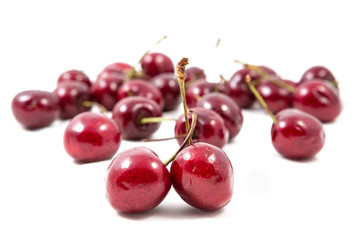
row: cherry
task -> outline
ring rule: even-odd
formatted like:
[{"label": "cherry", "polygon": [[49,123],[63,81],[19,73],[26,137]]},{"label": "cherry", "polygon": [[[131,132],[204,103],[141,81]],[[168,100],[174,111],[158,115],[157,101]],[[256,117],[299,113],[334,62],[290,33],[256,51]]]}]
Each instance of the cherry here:
[{"label": "cherry", "polygon": [[325,67],[321,66],[316,66],[309,68],[302,76],[299,83],[305,83],[303,82],[311,81],[315,79],[320,79],[325,80],[330,82],[335,86],[337,86],[337,84],[336,80],[334,76],[330,71],[330,70]]},{"label": "cherry", "polygon": [[190,87],[186,89],[186,98],[187,106],[191,108],[196,106],[197,100],[198,102],[201,98],[201,97],[207,94],[215,91],[217,87],[217,83],[215,83],[204,81],[198,81],[194,83],[190,86]]},{"label": "cherry", "polygon": [[310,114],[316,117],[323,122],[329,122],[334,121],[341,111],[341,102],[338,93],[332,85],[325,81],[321,80],[314,80],[316,79],[300,84],[298,88],[293,97],[293,103],[294,107]]},{"label": "cherry", "polygon": [[238,135],[242,127],[243,123],[243,118],[241,110],[232,99],[224,94],[220,93],[210,93],[201,98],[201,99],[196,105],[196,107],[200,107],[215,111],[217,113],[222,117],[229,132],[229,140],[233,139],[237,135]]},{"label": "cherry", "polygon": [[272,69],[266,66],[260,65],[259,64],[258,68],[265,72],[265,73],[269,75],[274,76],[276,77],[277,75],[277,73]]},{"label": "cherry", "polygon": [[164,164],[160,160],[157,154],[145,147],[137,147],[122,152],[115,157],[108,168],[106,179],[106,196],[111,206],[117,211],[127,213],[135,213],[147,211],[154,208],[160,204],[166,196],[171,187],[171,178],[169,172]]},{"label": "cherry", "polygon": [[164,111],[168,111],[176,109],[180,103],[181,100],[180,95],[180,90],[178,85],[177,78],[174,74],[170,73],[162,73],[152,78],[150,81],[154,86],[160,90],[164,99],[164,105],[163,109]]},{"label": "cherry", "polygon": [[88,111],[92,108],[82,105],[84,101],[90,101],[90,92],[89,87],[85,84],[81,82],[70,81],[59,84],[56,88],[53,93],[57,96],[60,109],[60,119],[67,119],[72,118],[78,114],[82,112]]},{"label": "cherry", "polygon": [[147,138],[157,130],[160,126],[160,122],[142,123],[142,119],[162,116],[161,108],[157,103],[150,99],[138,96],[134,97],[125,98],[120,101],[114,106],[113,113],[113,118],[117,124],[122,134],[125,139],[134,140],[142,139]]},{"label": "cherry", "polygon": [[119,73],[113,72],[115,71],[106,72],[104,71],[99,75],[97,79],[92,85],[91,90],[91,94],[94,99],[99,103],[104,106],[107,110],[111,111],[116,103],[117,101],[117,93],[119,88],[124,81],[125,77],[126,77],[125,74]]},{"label": "cherry", "polygon": [[206,79],[206,76],[203,70],[197,67],[190,67],[185,70],[185,83],[187,83],[191,81],[195,81],[201,79]]},{"label": "cherry", "polygon": [[[197,118],[198,117],[194,133],[192,136],[192,140],[195,142],[205,142],[216,146],[221,148],[228,142],[229,138],[229,132],[222,117],[214,111],[208,109],[196,107],[191,109],[193,111],[197,114]],[[174,131],[178,142],[180,146],[183,141],[185,137],[179,137],[184,136],[187,132],[186,124],[186,120],[183,113],[178,119],[176,123]],[[189,125],[191,124],[192,118],[191,114],[188,114]]]},{"label": "cherry", "polygon": [[142,58],[141,62],[141,66],[145,74],[150,75],[148,76],[153,77],[161,73],[174,73],[174,67],[173,63],[169,57],[164,54],[160,53],[148,53]]},{"label": "cherry", "polygon": [[272,143],[275,149],[282,155],[287,158],[296,159],[301,159],[310,158],[316,155],[322,148],[325,142],[325,133],[320,121],[311,115],[296,109],[286,109],[281,111],[276,115],[277,121],[272,125],[271,132]]},{"label": "cherry", "polygon": [[120,145],[121,139],[121,135],[119,129],[114,121],[102,114],[90,112],[85,112],[76,116],[71,120],[66,129],[64,135],[64,146],[67,153],[79,163],[87,163],[109,159],[116,153]]},{"label": "cherry", "polygon": [[120,62],[116,62],[111,64],[107,66],[106,66],[102,72],[103,73],[108,73],[113,74],[111,73],[120,74],[124,74],[132,68],[132,66],[126,63]]},{"label": "cherry", "polygon": [[34,90],[29,90],[18,93],[13,99],[12,102],[12,111],[17,121],[27,129],[35,129],[47,126],[51,124],[57,117],[59,113],[58,100],[56,96],[52,93],[44,91]]},{"label": "cherry", "polygon": [[140,79],[134,79],[132,80],[124,83],[118,90],[117,95],[117,99],[118,101],[124,98],[131,96],[142,96],[153,100],[157,103],[158,103],[161,108],[163,108],[165,103],[164,104],[164,99],[160,91],[150,83]]},{"label": "cherry", "polygon": [[233,192],[234,178],[233,169],[230,161],[226,154],[219,148],[210,144],[199,142],[184,148],[173,160],[170,171],[173,186],[176,191],[185,202],[194,207],[204,210],[216,210],[222,208],[230,202]]},{"label": "cherry", "polygon": [[58,84],[69,81],[76,81],[84,83],[89,87],[91,86],[91,82],[89,78],[84,72],[77,70],[70,70],[65,72],[60,75],[57,81]]}]

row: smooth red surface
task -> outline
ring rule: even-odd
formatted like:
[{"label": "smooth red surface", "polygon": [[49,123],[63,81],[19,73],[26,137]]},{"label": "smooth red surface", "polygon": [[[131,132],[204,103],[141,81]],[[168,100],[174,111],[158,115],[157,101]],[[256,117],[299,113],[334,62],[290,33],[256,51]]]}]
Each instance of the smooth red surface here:
[{"label": "smooth red surface", "polygon": [[141,66],[145,74],[150,75],[148,76],[153,77],[159,74],[164,73],[174,73],[174,65],[172,61],[169,57],[164,54],[160,53],[149,53],[143,58],[141,62]]},{"label": "smooth red surface", "polygon": [[113,120],[101,114],[89,112],[85,112],[78,115],[69,122],[64,134],[64,146],[67,153],[79,163],[86,163],[109,159],[116,153],[120,145],[121,139],[121,135],[119,129]]},{"label": "smooth red surface", "polygon": [[82,112],[88,111],[92,108],[88,107],[83,107],[82,102],[91,100],[89,87],[85,83],[73,81],[69,81],[58,84],[53,93],[57,96],[60,109],[60,119],[67,119],[72,118],[78,114]]},{"label": "smooth red surface", "polygon": [[205,76],[204,70],[197,67],[188,67],[190,68],[186,68],[185,73],[185,82],[187,82],[202,79],[206,79],[206,74]]},{"label": "smooth red surface", "polygon": [[335,120],[341,112],[341,103],[339,95],[335,87],[334,87],[327,82],[323,80],[313,80],[299,85],[298,88],[293,97],[293,103],[294,107],[310,114],[316,117],[323,122],[331,122]]},{"label": "smooth red surface", "polygon": [[108,168],[106,179],[106,196],[111,206],[116,210],[120,212],[131,213],[135,213],[147,211],[159,205],[163,200],[165,198],[171,187],[171,178],[169,172],[166,167],[152,150],[144,147],[137,147],[122,152],[116,156]]},{"label": "smooth red surface", "polygon": [[119,88],[123,82],[126,76],[122,73],[112,72],[107,72],[103,71],[98,77],[96,81],[92,84],[91,91],[92,98],[99,103],[104,106],[107,110],[112,111],[113,108],[117,101],[117,92]]},{"label": "smooth red surface", "polygon": [[[193,142],[205,142],[216,146],[221,148],[228,142],[229,138],[229,131],[226,126],[224,121],[220,115],[213,111],[208,109],[196,107],[191,109],[197,114],[197,121],[193,136],[192,135]],[[182,114],[178,119],[174,128],[175,136],[186,134],[186,128],[184,115]],[[177,138],[178,145],[181,145],[185,138],[185,137]],[[192,117],[190,113],[188,114],[190,126],[192,121]]]},{"label": "smooth red surface", "polygon": [[89,87],[91,87],[91,82],[89,78],[84,72],[77,70],[70,70],[61,74],[58,78],[57,83],[59,84],[61,83],[70,81],[81,82],[85,84]]},{"label": "smooth red surface", "polygon": [[163,109],[164,111],[168,111],[176,109],[181,101],[180,90],[177,78],[177,76],[171,73],[163,73],[158,75],[151,79],[150,80],[151,84],[154,86],[159,89],[164,99],[164,105]]},{"label": "smooth red surface", "polygon": [[200,107],[215,111],[217,113],[222,117],[229,132],[229,140],[230,140],[239,134],[243,124],[243,116],[241,110],[231,98],[221,93],[209,93],[201,98],[201,101],[197,102],[196,107]]},{"label": "smooth red surface", "polygon": [[17,121],[27,129],[34,129],[44,127],[49,125],[56,119],[59,114],[58,99],[53,93],[44,91],[34,90],[29,90],[18,93],[13,99],[11,105],[13,114]]},{"label": "smooth red surface", "polygon": [[125,73],[132,68],[132,66],[126,63],[121,62],[117,62],[110,64],[103,69],[102,73],[106,72],[107,73],[123,74]]},{"label": "smooth red surface", "polygon": [[131,140],[136,140],[150,137],[160,126],[160,123],[153,123],[141,124],[140,122],[142,118],[153,117],[162,117],[162,112],[160,106],[152,100],[147,98],[138,96],[139,97],[131,97],[125,98],[117,103],[114,107],[113,112],[113,118],[121,131],[124,138]]},{"label": "smooth red surface", "polygon": [[118,90],[117,95],[117,99],[118,101],[130,96],[130,97],[135,96],[142,96],[150,99],[156,101],[162,109],[164,106],[164,99],[159,89],[158,89],[150,83],[146,81],[139,79],[134,79],[132,80],[121,85],[121,86]]},{"label": "smooth red surface", "polygon": [[174,188],[176,191],[185,202],[194,207],[204,210],[216,210],[222,208],[230,202],[233,193],[234,179],[233,169],[230,161],[224,151],[217,147],[206,143],[194,143],[194,144],[183,149],[174,159],[171,166],[170,172]]},{"label": "smooth red surface", "polygon": [[207,94],[215,91],[217,85],[218,84],[205,81],[197,81],[191,85],[186,90],[185,95],[188,108],[195,107],[198,100],[198,99]]},{"label": "smooth red surface", "polygon": [[313,157],[321,150],[325,143],[325,133],[321,122],[314,117],[306,113],[296,109],[286,109],[277,113],[276,118],[278,119],[277,123],[272,125],[271,131],[272,143],[275,149],[282,155],[287,158],[294,159],[304,159]]},{"label": "smooth red surface", "polygon": [[301,76],[300,83],[302,83],[314,80],[315,79],[319,79],[326,80],[330,82],[332,82],[336,80],[334,76],[330,71],[330,70],[325,67],[321,66],[314,66],[310,68]]}]

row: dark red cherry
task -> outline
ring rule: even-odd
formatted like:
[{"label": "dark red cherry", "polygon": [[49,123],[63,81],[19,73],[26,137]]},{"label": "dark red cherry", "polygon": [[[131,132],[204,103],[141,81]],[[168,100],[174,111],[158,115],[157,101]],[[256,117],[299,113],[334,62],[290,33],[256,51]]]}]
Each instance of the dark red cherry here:
[{"label": "dark red cherry", "polygon": [[229,132],[229,140],[230,140],[240,133],[243,123],[243,118],[241,110],[232,99],[224,94],[220,93],[209,93],[201,98],[200,102],[197,102],[196,107],[200,107],[215,111],[217,113],[222,117]]},{"label": "dark red cherry", "polygon": [[150,83],[146,81],[139,79],[134,79],[130,81],[123,84],[122,85],[118,90],[117,95],[117,99],[118,101],[130,96],[142,96],[150,99],[156,101],[162,109],[164,106],[164,99],[159,89],[158,89]]},{"label": "dark red cherry", "polygon": [[116,211],[126,213],[137,213],[147,211],[154,208],[160,204],[166,196],[171,187],[171,178],[169,172],[164,164],[160,160],[158,156],[150,149],[143,147],[136,147],[122,152],[116,156],[108,168],[106,179],[106,195],[110,204]]},{"label": "dark red cherry", "polygon": [[260,65],[261,66],[256,66],[259,68],[267,74],[269,75],[276,76],[277,76],[277,73],[272,69],[266,66]]},{"label": "dark red cherry", "polygon": [[276,123],[272,125],[271,131],[272,143],[275,149],[282,155],[287,158],[296,159],[301,159],[310,158],[316,155],[322,148],[325,142],[325,133],[320,121],[311,115],[296,109],[286,109],[281,111],[276,115],[277,121]]},{"label": "dark red cherry", "polygon": [[113,120],[99,113],[86,112],[78,115],[71,120],[64,133],[64,146],[67,153],[78,163],[86,163],[109,159],[116,153],[120,145],[121,139],[121,135],[119,129]]},{"label": "dark red cherry", "polygon": [[266,102],[269,108],[272,113],[276,113],[284,109],[289,108],[292,106],[292,93],[285,89],[276,85],[273,83],[264,79],[256,87],[258,91],[263,98]]},{"label": "dark red cherry", "polygon": [[93,99],[102,105],[108,110],[111,111],[116,103],[117,101],[117,93],[119,88],[122,84],[123,83],[125,78],[126,78],[125,74],[113,72],[102,72],[98,77],[96,81],[92,84],[91,91],[91,95]]},{"label": "dark red cherry", "polygon": [[341,111],[341,102],[338,93],[333,86],[329,83],[323,80],[311,80],[313,81],[306,82],[299,85],[293,97],[293,103],[294,107],[310,114],[314,116],[323,122],[330,122],[335,120]]},{"label": "dark red cherry", "polygon": [[177,80],[177,76],[171,73],[163,73],[154,77],[150,80],[151,84],[160,90],[161,93],[164,99],[164,105],[163,109],[164,111],[168,111],[173,110],[177,108],[181,100],[180,94],[180,90],[179,85]]},{"label": "dark red cherry", "polygon": [[142,124],[140,120],[144,118],[155,117],[162,117],[162,112],[160,106],[152,100],[144,97],[139,96],[137,97],[133,97],[125,98],[120,101],[114,106],[113,113],[113,118],[119,127],[122,134],[125,139],[134,140],[148,138],[160,127],[160,123],[150,123]]},{"label": "dark red cherry", "polygon": [[149,77],[153,77],[161,73],[174,73],[174,65],[172,61],[169,57],[164,54],[160,53],[149,53],[142,59],[141,64],[141,66],[145,74],[151,76]]},{"label": "dark red cherry", "polygon": [[241,69],[234,73],[232,77],[226,82],[224,86],[226,90],[225,94],[232,98],[240,108],[250,108],[253,103],[255,99],[254,95],[252,93],[249,89],[245,81],[245,77],[249,74],[251,78],[252,81],[257,80],[261,77],[259,75],[248,69],[244,68],[245,69]]},{"label": "dark red cherry", "polygon": [[60,119],[67,119],[72,118],[78,114],[82,112],[88,111],[92,108],[86,107],[82,104],[85,101],[90,101],[90,92],[89,87],[85,84],[81,82],[70,81],[59,84],[53,92],[57,97],[59,101],[58,103],[60,108]]},{"label": "dark red cherry", "polygon": [[[205,142],[216,146],[221,148],[228,142],[229,138],[229,131],[226,126],[224,121],[220,115],[213,111],[208,109],[196,107],[191,109],[197,114],[197,121],[194,133],[192,137],[193,142]],[[176,122],[175,129],[175,136],[186,135],[186,127],[184,115],[181,115]],[[178,144],[181,145],[185,138],[185,137],[177,138]],[[191,126],[192,115],[188,112],[189,122]]]},{"label": "dark red cherry", "polygon": [[330,70],[325,67],[321,66],[316,66],[309,68],[303,75],[300,80],[300,83],[302,83],[314,80],[315,79],[319,79],[326,80],[330,82],[334,83],[336,80],[334,76],[330,71]]},{"label": "dark red cherry", "polygon": [[89,78],[84,72],[77,70],[70,70],[65,72],[60,75],[57,81],[58,84],[65,82],[72,81],[81,82],[85,84],[89,87],[91,86],[91,82]]},{"label": "dark red cherry", "polygon": [[17,121],[27,129],[34,129],[44,127],[50,125],[57,117],[59,113],[58,100],[56,96],[52,93],[44,91],[34,90],[30,90],[21,92],[14,97],[12,101],[12,111]]},{"label": "dark red cherry", "polygon": [[174,189],[186,203],[196,208],[209,211],[222,208],[230,202],[233,193],[234,179],[233,169],[230,161],[224,151],[217,147],[206,143],[201,143],[199,142],[189,146],[182,150],[175,158],[172,163],[170,171]]},{"label": "dark red cherry", "polygon": [[187,106],[191,108],[191,107],[195,107],[197,102],[201,99],[201,97],[207,94],[215,91],[217,86],[217,83],[215,83],[204,81],[197,81],[188,88],[186,90],[186,94],[185,92],[186,98]]},{"label": "dark red cherry", "polygon": [[113,74],[111,73],[119,74],[123,74],[125,73],[132,68],[132,66],[126,63],[120,62],[116,62],[111,64],[107,66],[106,66],[102,72],[103,74],[104,72],[108,73]]},{"label": "dark red cherry", "polygon": [[186,68],[185,73],[185,83],[191,81],[193,81],[201,79],[206,79],[206,74],[205,76],[204,70],[201,69],[197,67],[188,67],[190,68]]}]

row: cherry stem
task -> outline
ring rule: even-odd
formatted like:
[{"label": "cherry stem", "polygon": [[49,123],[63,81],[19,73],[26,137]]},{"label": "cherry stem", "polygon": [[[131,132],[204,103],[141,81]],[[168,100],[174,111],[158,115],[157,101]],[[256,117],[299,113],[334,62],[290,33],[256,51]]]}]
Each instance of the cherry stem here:
[{"label": "cherry stem", "polygon": [[217,93],[221,92],[220,91],[221,86],[225,85],[227,81],[223,76],[224,75],[220,74],[220,82],[216,84],[215,91]]},{"label": "cherry stem", "polygon": [[153,139],[142,139],[141,142],[149,142],[164,141],[171,140],[181,138],[186,137],[187,134],[182,134],[172,137],[165,138]]},{"label": "cherry stem", "polygon": [[268,106],[263,98],[257,90],[253,84],[251,80],[251,78],[249,74],[247,74],[245,78],[245,82],[246,82],[249,88],[252,92],[256,98],[272,119],[274,124],[278,121],[277,120],[273,113],[270,110]]},{"label": "cherry stem", "polygon": [[[189,133],[190,129],[190,125],[189,123],[187,106],[185,92],[185,69],[187,64],[188,66],[188,58],[184,58],[180,60],[177,65],[176,70],[178,77],[178,81],[180,88],[181,95],[183,104],[185,121],[186,129],[187,133]],[[189,144],[192,145],[193,143],[191,136],[189,138]]]},{"label": "cherry stem", "polygon": [[96,106],[103,114],[107,114],[108,112],[108,111],[104,106],[99,103],[91,101],[83,101],[79,104],[81,104],[81,106],[86,107],[91,107]]},{"label": "cherry stem", "polygon": [[188,112],[191,112],[192,116],[192,120],[191,127],[189,131],[186,136],[186,137],[181,145],[174,155],[163,164],[166,166],[171,162],[172,162],[179,152],[181,152],[187,144],[188,140],[190,143],[190,140],[194,132],[196,126],[197,118],[197,114],[191,110]]},{"label": "cherry stem", "polygon": [[140,120],[140,124],[156,123],[159,123],[165,121],[175,121],[177,120],[173,118],[157,117],[146,117],[148,118],[143,118]]},{"label": "cherry stem", "polygon": [[216,49],[219,45],[221,41],[221,38],[219,38],[216,43],[216,47],[215,45]]}]

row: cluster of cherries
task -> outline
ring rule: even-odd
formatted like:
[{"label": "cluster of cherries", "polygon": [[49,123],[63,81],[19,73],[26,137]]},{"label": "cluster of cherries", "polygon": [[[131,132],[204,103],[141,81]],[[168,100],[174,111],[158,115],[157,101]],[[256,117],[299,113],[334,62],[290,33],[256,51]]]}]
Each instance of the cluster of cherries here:
[{"label": "cluster of cherries", "polygon": [[[341,108],[337,83],[334,77],[328,69],[319,66],[311,68],[305,72],[299,83],[283,79],[268,67],[245,64],[228,81],[223,78],[219,83],[207,81],[203,70],[197,67],[186,68],[188,61],[185,57],[176,65],[176,75],[174,65],[169,57],[161,53],[147,53],[139,60],[140,70],[125,63],[114,63],[106,67],[93,83],[82,71],[70,70],[60,75],[57,86],[53,92],[37,91],[24,91],[15,96],[12,102],[12,109],[15,117],[26,129],[36,129],[50,125],[56,118],[71,119],[64,133],[64,144],[66,152],[79,163],[88,163],[112,158],[118,150],[122,139],[131,140],[147,139],[159,128],[161,121],[172,120],[162,117],[163,112],[176,109],[183,101],[184,113],[176,121],[174,134],[181,148],[164,164],[153,151],[144,147],[138,147],[119,153],[113,160],[108,168],[106,180],[106,195],[112,207],[120,212],[132,213],[150,210],[160,204],[167,194],[172,185],[181,198],[191,206],[204,210],[214,210],[222,208],[231,200],[234,181],[233,169],[230,160],[221,148],[239,134],[243,123],[242,109],[251,107],[256,100],[260,103],[273,119],[271,134],[273,146],[284,157],[294,159],[302,159],[314,157],[324,145],[325,137],[322,122],[331,122],[339,115]],[[90,112],[91,106],[98,106],[103,113]],[[171,162],[170,171],[165,167]],[[108,116],[108,111],[112,111],[112,117]]]}]

